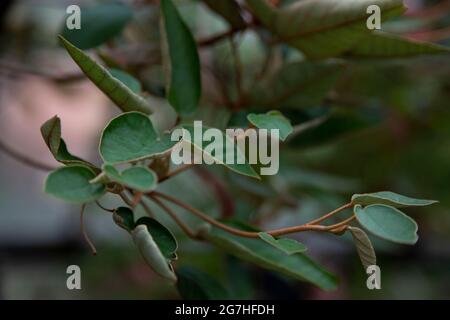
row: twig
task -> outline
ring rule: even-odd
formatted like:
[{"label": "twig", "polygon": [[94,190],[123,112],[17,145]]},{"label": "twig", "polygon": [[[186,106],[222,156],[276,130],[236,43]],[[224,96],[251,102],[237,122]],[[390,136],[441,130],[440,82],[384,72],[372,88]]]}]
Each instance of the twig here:
[{"label": "twig", "polygon": [[350,202],[338,208],[323,216],[308,223],[306,224],[311,225],[316,225],[325,220],[340,212],[353,206],[353,204],[354,203]]},{"label": "twig", "polygon": [[187,170],[193,166],[195,165],[193,164],[185,164],[183,165],[178,167],[171,172],[167,173],[166,176],[162,177],[159,181],[159,183],[160,183],[167,180],[172,177],[181,173]]},{"label": "twig", "polygon": [[[252,238],[259,238],[259,232],[251,232],[239,230],[222,223],[208,216],[199,210],[171,196],[155,191],[150,194],[163,198],[179,206],[190,212],[199,218],[207,222],[232,234],[243,237]],[[325,226],[317,225],[306,224],[274,230],[265,232],[273,236],[279,236],[294,233],[308,231],[315,231],[330,232],[335,233],[334,229],[340,227],[344,221],[341,223],[329,226]],[[350,204],[346,205],[341,207],[326,215],[325,214],[325,218],[331,216],[331,214],[335,214],[337,210],[341,211],[350,206]]]},{"label": "twig", "polygon": [[196,167],[194,171],[203,181],[206,184],[210,186],[220,204],[221,210],[221,217],[226,218],[234,215],[234,202],[232,197],[229,193],[224,184],[213,174],[209,171],[202,167]]},{"label": "twig", "polygon": [[209,46],[227,38],[231,36],[235,33],[242,30],[239,29],[232,28],[224,32],[208,37],[197,41],[197,45],[200,47]]},{"label": "twig", "polygon": [[86,205],[87,204],[83,204],[81,207],[80,214],[80,229],[84,239],[90,248],[94,257],[97,253],[97,251],[94,245],[90,239],[85,229],[84,224],[84,213]]},{"label": "twig", "polygon": [[46,172],[51,171],[55,169],[55,167],[45,164],[30,158],[18,152],[7,145],[2,141],[0,139],[0,150],[2,151],[7,155],[23,164],[38,170],[44,171]]},{"label": "twig", "polygon": [[109,209],[101,205],[99,201],[95,201],[95,202],[99,208],[100,207],[102,210],[112,213],[115,211],[113,209]]},{"label": "twig", "polygon": [[186,234],[187,236],[191,238],[196,239],[198,238],[196,234],[192,230],[192,229],[182,221],[179,218],[173,211],[156,197],[152,195],[149,195],[149,199],[150,198],[170,216],[179,226]]}]

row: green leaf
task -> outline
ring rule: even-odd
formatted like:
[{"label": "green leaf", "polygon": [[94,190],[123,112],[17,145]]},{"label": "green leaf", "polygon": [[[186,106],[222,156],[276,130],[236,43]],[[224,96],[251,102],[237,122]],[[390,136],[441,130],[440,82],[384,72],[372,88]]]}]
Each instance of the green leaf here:
[{"label": "green leaf", "polygon": [[72,166],[62,167],[55,170],[49,174],[45,182],[45,192],[65,201],[73,203],[85,203],[96,200],[105,193],[105,186],[98,183],[91,184],[90,181],[95,178],[95,174],[93,170],[87,167],[79,165],[74,165]]},{"label": "green leaf", "polygon": [[258,83],[256,87],[251,90],[248,105],[267,108],[295,108],[310,107],[321,103],[325,97],[337,81],[343,69],[344,65],[339,62],[317,62],[301,61],[303,62],[290,63],[284,65],[270,77]]},{"label": "green leaf", "polygon": [[366,271],[368,267],[372,265],[376,265],[376,256],[375,251],[369,238],[365,232],[359,228],[349,226],[347,229],[351,232],[358,254],[365,271]]},{"label": "green leaf", "polygon": [[[199,133],[203,138],[204,131],[212,128],[202,126],[202,132],[196,133],[195,127],[192,125],[183,125],[184,133],[182,140],[189,144],[191,144],[194,148],[193,154],[198,153],[203,154],[204,158],[214,159],[216,163],[220,164],[237,173],[259,179],[259,176],[247,161],[243,153],[236,143],[233,144],[233,140],[229,136],[222,132],[221,136],[222,140],[223,149],[219,150],[209,150],[208,146],[215,142],[215,138],[210,139],[213,140],[205,146],[202,140],[204,139],[194,139]],[[227,163],[227,154],[231,154],[234,155],[234,163]],[[228,146],[234,146],[232,147],[226,147]]]},{"label": "green leaf", "polygon": [[156,188],[158,179],[157,175],[154,172],[148,168],[143,166],[134,166],[126,169],[120,173],[116,168],[110,165],[104,165],[103,170],[108,178],[115,182],[126,186],[132,189],[142,192],[148,192],[153,190]]},{"label": "green leaf", "polygon": [[254,263],[261,267],[278,272],[298,280],[309,282],[325,290],[332,290],[336,288],[337,284],[335,276],[324,270],[309,258],[303,254],[287,255],[276,248],[267,245],[259,239],[238,237],[215,227],[212,227],[207,230],[203,228],[202,234],[208,241],[225,251],[243,260]]},{"label": "green leaf", "polygon": [[164,226],[156,220],[148,217],[144,217],[139,219],[136,223],[136,225],[145,225],[152,236],[152,237],[163,255],[168,261],[176,259],[176,253],[178,246],[177,242],[173,234]]},{"label": "green leaf", "polygon": [[112,68],[108,69],[111,75],[120,81],[125,85],[132,91],[137,94],[138,94],[142,91],[142,87],[139,81],[131,75],[123,71],[118,69],[117,69]]},{"label": "green leaf", "polygon": [[191,267],[182,267],[177,270],[178,282],[177,287],[182,298],[188,300],[217,300],[228,299],[229,295],[223,286],[218,281],[207,274]]},{"label": "green leaf", "polygon": [[61,137],[61,122],[59,117],[55,116],[54,117],[45,122],[40,128],[42,136],[47,146],[56,160],[66,165],[78,164],[87,166],[96,172],[99,172],[99,169],[94,165],[82,159],[71,154],[68,150],[65,142]]},{"label": "green leaf", "polygon": [[136,228],[132,231],[132,235],[133,239],[141,254],[146,262],[156,273],[174,283],[178,280],[175,274],[171,265],[167,261],[163,254],[150,233],[146,225],[141,225],[137,224]]},{"label": "green leaf", "polygon": [[360,40],[356,46],[349,51],[348,55],[353,57],[374,58],[384,58],[405,57],[414,56],[422,54],[430,54],[449,53],[450,49],[446,47],[430,43],[415,41],[403,38],[392,34],[381,32],[373,32]]},{"label": "green leaf", "polygon": [[113,164],[129,162],[153,158],[168,153],[177,142],[171,141],[170,135],[165,135],[159,137],[154,128],[149,117],[144,114],[137,112],[129,112],[112,119],[103,131],[100,143],[100,154],[102,158],[106,163]]},{"label": "green leaf", "polygon": [[276,239],[268,233],[260,232],[259,235],[260,238],[274,247],[280,250],[289,255],[293,255],[292,254],[305,252],[307,249],[305,245],[293,239],[288,239],[284,238],[280,239]]},{"label": "green leaf", "polygon": [[161,0],[161,35],[165,70],[166,74],[167,99],[179,114],[184,115],[190,114],[196,110],[201,94],[201,87],[200,64],[196,43],[189,29],[182,19],[178,11],[171,0]]},{"label": "green leaf", "polygon": [[240,8],[238,4],[235,0],[203,0],[209,8],[221,16],[235,29],[239,30],[245,28],[246,24],[242,17],[240,12]]},{"label": "green leaf", "polygon": [[120,227],[124,229],[129,232],[131,232],[135,227],[136,226],[134,222],[134,215],[132,210],[126,207],[120,207],[113,211],[113,219],[116,224]]},{"label": "green leaf", "polygon": [[[366,12],[369,5],[378,5],[381,10],[381,15],[383,19],[398,15],[404,12],[405,8],[402,0],[311,0],[298,1],[291,5],[277,10],[268,6],[266,0],[246,0],[249,5],[258,17],[262,15],[262,21],[266,27],[281,38],[286,43],[300,50],[308,57],[312,59],[320,59],[337,56],[356,46],[363,37],[371,32],[366,26],[366,22],[369,16]],[[261,2],[266,2],[265,8],[257,8]]]},{"label": "green leaf", "polygon": [[270,111],[265,114],[256,114],[252,113],[247,116],[248,120],[256,127],[260,129],[268,129],[266,130],[279,129],[279,136],[282,141],[286,139],[288,135],[292,133],[293,129],[289,119],[286,118],[281,112],[277,111]]},{"label": "green leaf", "polygon": [[130,22],[133,17],[133,11],[129,6],[118,3],[105,3],[90,7],[81,8],[81,29],[69,30],[65,24],[62,34],[68,40],[78,47],[84,50],[96,47],[110,40],[120,34],[126,25]]},{"label": "green leaf", "polygon": [[151,109],[147,101],[139,95],[135,93],[118,79],[112,76],[110,72],[64,38],[60,36],[60,40],[64,47],[86,76],[105,94],[124,112],[131,111],[139,111],[147,114],[151,114]]},{"label": "green leaf", "polygon": [[417,233],[418,227],[415,221],[399,210],[390,206],[378,204],[374,204],[364,208],[358,204],[354,208],[354,212],[359,223],[367,230],[373,234],[383,239],[402,244],[415,244],[418,239]]},{"label": "green leaf", "polygon": [[382,191],[380,192],[361,194],[356,194],[352,196],[352,202],[355,204],[365,205],[378,204],[383,204],[399,208],[403,207],[418,206],[425,206],[433,204],[439,201],[432,200],[416,199],[405,196],[388,191]]}]

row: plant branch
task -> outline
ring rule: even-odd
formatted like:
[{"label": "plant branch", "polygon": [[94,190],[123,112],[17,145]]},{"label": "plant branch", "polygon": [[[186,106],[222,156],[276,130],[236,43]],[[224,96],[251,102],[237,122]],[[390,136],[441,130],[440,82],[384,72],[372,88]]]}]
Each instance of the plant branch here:
[{"label": "plant branch", "polygon": [[185,164],[178,167],[172,171],[168,173],[163,177],[159,180],[159,183],[163,182],[171,178],[172,177],[177,175],[189,169],[195,165],[193,164]]},{"label": "plant branch", "polygon": [[[259,232],[251,232],[239,230],[222,223],[209,216],[205,214],[199,210],[175,198],[165,194],[155,191],[150,194],[165,199],[181,207],[190,212],[199,218],[215,226],[232,234],[243,237],[252,238],[259,238]],[[348,224],[348,220],[341,223],[329,226],[316,225],[306,224],[269,231],[265,232],[273,236],[279,236],[294,233],[308,231],[315,231],[330,232],[335,233],[334,229],[338,228],[343,225],[344,222]],[[325,217],[330,217],[331,215],[341,211],[351,206],[347,204],[325,215]],[[316,221],[311,221],[318,223]]]},{"label": "plant branch", "polygon": [[51,171],[55,169],[55,167],[39,162],[24,155],[18,152],[7,145],[4,142],[0,140],[0,151],[2,151],[7,155],[23,164],[38,170],[44,171],[46,172]]},{"label": "plant branch", "polygon": [[80,214],[80,229],[85,241],[88,245],[90,248],[93,256],[94,254],[94,257],[97,253],[97,251],[93,243],[90,239],[85,229],[84,224],[84,213],[86,205],[87,204],[83,204],[81,207]]},{"label": "plant branch", "polygon": [[187,236],[194,239],[198,239],[198,237],[192,229],[186,224],[182,221],[180,219],[173,211],[156,197],[152,195],[147,196],[154,202],[162,209],[174,220]]}]

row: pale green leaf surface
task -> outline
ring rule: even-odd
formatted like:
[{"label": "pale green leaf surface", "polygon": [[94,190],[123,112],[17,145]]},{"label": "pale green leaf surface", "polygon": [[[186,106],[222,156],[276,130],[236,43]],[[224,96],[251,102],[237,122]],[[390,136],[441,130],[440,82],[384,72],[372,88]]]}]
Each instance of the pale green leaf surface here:
[{"label": "pale green leaf surface", "polygon": [[354,208],[355,215],[359,223],[369,232],[383,239],[394,242],[404,244],[409,244],[411,245],[416,243],[418,239],[417,231],[418,227],[415,221],[397,209],[386,205],[374,204],[364,208],[358,204]]}]

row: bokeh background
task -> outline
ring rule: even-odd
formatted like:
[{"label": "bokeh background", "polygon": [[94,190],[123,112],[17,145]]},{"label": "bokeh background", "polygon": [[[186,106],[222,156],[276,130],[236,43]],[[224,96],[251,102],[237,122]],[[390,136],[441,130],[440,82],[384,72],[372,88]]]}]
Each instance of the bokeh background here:
[{"label": "bokeh background", "polygon": [[[323,123],[297,136],[283,147],[280,174],[260,184],[225,172],[219,167],[185,173],[162,186],[168,192],[211,214],[217,214],[220,210],[211,181],[220,181],[229,194],[229,205],[235,216],[267,228],[297,224],[345,203],[352,193],[389,190],[408,195],[439,200],[439,205],[407,211],[418,221],[420,239],[416,247],[402,246],[373,239],[382,273],[382,290],[370,291],[365,287],[366,277],[350,238],[310,233],[298,235],[313,257],[340,277],[339,290],[326,292],[236,260],[205,244],[195,243],[187,239],[174,227],[180,245],[178,266],[196,266],[228,284],[236,299],[267,298],[298,299],[450,299],[450,60],[449,55],[378,61],[353,61],[330,94],[340,99],[326,99],[317,105],[298,108],[287,106],[282,110],[297,124],[312,117],[320,116],[332,107],[335,111],[323,118]],[[102,128],[117,112],[108,99],[84,77],[58,44],[56,36],[65,22],[66,8],[69,4],[92,5],[96,1],[30,0],[1,0],[0,57],[0,263],[0,299],[95,299],[99,298],[148,299],[179,298],[177,291],[155,275],[144,263],[126,233],[114,225],[110,216],[89,205],[86,217],[87,228],[97,247],[98,256],[92,257],[80,234],[78,208],[50,198],[42,192],[46,172],[26,166],[6,153],[16,152],[51,166],[56,166],[40,136],[39,126],[56,113],[61,117],[64,137],[73,153],[99,164],[97,142]],[[157,1],[125,1],[136,8],[135,18],[119,38],[108,44],[106,49],[141,80],[145,90],[154,96],[161,95],[164,87],[160,62]],[[406,0],[409,10],[405,16],[382,26],[411,38],[450,45],[450,1]],[[227,24],[200,1],[177,1],[182,14],[198,39],[227,30]],[[244,70],[244,82],[250,86],[252,77],[264,62],[266,53],[264,39],[251,29],[240,36],[238,50]],[[210,100],[202,105],[201,116],[207,123],[224,128],[230,119],[240,116],[219,105],[216,86],[204,70],[204,86]],[[225,82],[232,66],[229,42],[225,41],[200,52],[205,71],[213,63],[220,66]],[[69,291],[66,287],[66,267],[72,264],[80,265],[82,272],[82,291]],[[280,60],[301,61],[302,55],[280,45],[268,67]],[[105,206],[114,207],[119,200],[111,197],[101,200]]]}]

